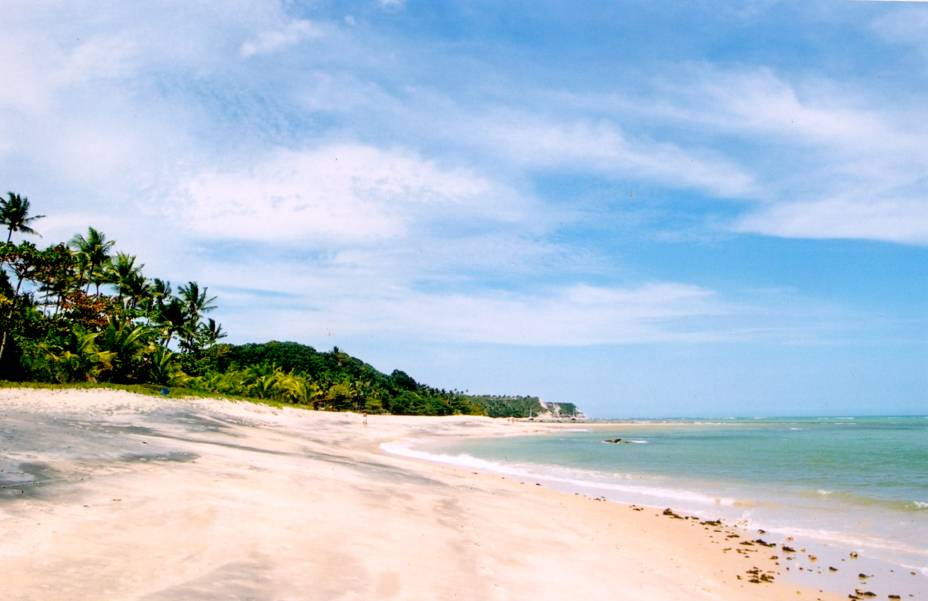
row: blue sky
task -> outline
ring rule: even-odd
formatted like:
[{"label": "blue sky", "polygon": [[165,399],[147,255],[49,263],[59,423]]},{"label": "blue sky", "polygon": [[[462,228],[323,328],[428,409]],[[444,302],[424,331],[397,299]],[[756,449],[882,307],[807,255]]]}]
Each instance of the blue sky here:
[{"label": "blue sky", "polygon": [[195,278],[220,297],[219,317],[235,342],[286,338],[325,348],[337,345],[387,371],[399,367],[427,383],[479,392],[524,393],[577,403],[595,416],[928,413],[928,2],[427,2],[414,0],[169,2],[7,1],[0,32],[0,185],[28,196],[45,218],[40,228],[47,240],[63,239],[93,224],[140,257],[150,273],[178,281]]}]

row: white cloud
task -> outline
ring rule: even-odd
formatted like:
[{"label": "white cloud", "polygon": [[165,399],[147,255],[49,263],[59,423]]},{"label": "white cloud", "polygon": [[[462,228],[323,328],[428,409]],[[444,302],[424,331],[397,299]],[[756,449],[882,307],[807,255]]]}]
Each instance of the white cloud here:
[{"label": "white cloud", "polygon": [[923,176],[928,169],[928,130],[923,119],[903,111],[894,114],[828,82],[814,82],[804,92],[763,70],[759,75],[739,80],[722,81],[712,96],[717,102],[719,120],[731,120],[746,130],[778,138],[786,145],[799,145],[785,159],[782,172],[771,171],[766,202],[736,222],[735,229],[787,237],[868,239],[908,244],[928,244],[928,186]]},{"label": "white cloud", "polygon": [[485,143],[497,153],[506,153],[508,159],[530,167],[562,167],[620,178],[653,181],[674,187],[687,187],[705,190],[724,196],[742,196],[749,193],[753,186],[752,177],[736,164],[708,151],[685,149],[673,143],[631,139],[612,123],[574,120],[557,121],[525,115],[510,115],[484,122],[481,133],[486,136]]},{"label": "white cloud", "polygon": [[401,9],[405,6],[406,0],[377,0],[378,5],[383,8],[390,9]]},{"label": "white cloud", "polygon": [[769,135],[788,143],[820,145],[838,153],[854,155],[880,148],[903,150],[915,148],[920,138],[918,130],[891,121],[881,107],[871,107],[859,91],[842,88],[825,79],[812,79],[799,84],[785,80],[766,67],[752,70],[728,72],[715,70],[705,71],[693,85],[688,86],[684,95],[691,103],[690,117],[727,130]]},{"label": "white cloud", "polygon": [[126,36],[105,34],[91,37],[73,45],[57,44],[53,41],[30,32],[4,31],[0,28],[0,68],[4,80],[17,84],[0,86],[0,107],[10,110],[32,114],[38,114],[53,109],[57,94],[94,82],[118,79],[127,75],[136,67],[138,59],[136,44]]},{"label": "white cloud", "polygon": [[824,238],[867,239],[906,244],[928,245],[928,197],[913,199],[856,199],[840,198],[775,204],[749,213],[735,224],[736,229],[776,236],[802,238]]},{"label": "white cloud", "polygon": [[866,239],[925,245],[924,225],[928,211],[928,182],[923,178],[928,169],[928,111],[890,104],[868,91],[840,85],[824,78],[787,79],[767,68],[730,71],[692,65],[685,75],[660,82],[647,98],[609,97],[599,101],[574,97],[575,104],[618,113],[618,119],[636,119],[695,130],[710,145],[726,144],[741,151],[741,161],[755,173],[756,181],[748,196],[757,202],[731,223],[732,230],[790,237]]},{"label": "white cloud", "polygon": [[321,37],[323,32],[308,20],[293,20],[284,29],[265,31],[246,41],[241,45],[240,52],[243,57],[251,57],[257,55],[271,53],[306,40]]},{"label": "white cloud", "polygon": [[[616,288],[576,285],[535,293],[484,292],[471,294],[418,292],[404,287],[365,286],[354,290],[373,293],[341,293],[335,299],[314,311],[288,309],[284,306],[261,324],[261,335],[268,336],[268,329],[280,328],[279,336],[297,335],[318,340],[332,334],[342,339],[354,336],[385,335],[393,339],[526,345],[572,346],[677,341],[717,340],[727,335],[722,332],[697,329],[694,320],[721,315],[726,311],[712,292],[698,287],[672,283],[654,283],[628,288]],[[252,333],[245,323],[246,336]]]},{"label": "white cloud", "polygon": [[456,220],[517,222],[527,214],[525,202],[504,187],[466,169],[444,167],[406,151],[381,149],[361,144],[336,144],[303,151],[279,151],[244,168],[234,171],[207,170],[195,176],[183,186],[179,208],[181,223],[195,235],[210,238],[264,241],[312,246],[335,243],[364,244],[408,236],[413,225],[435,225]]}]

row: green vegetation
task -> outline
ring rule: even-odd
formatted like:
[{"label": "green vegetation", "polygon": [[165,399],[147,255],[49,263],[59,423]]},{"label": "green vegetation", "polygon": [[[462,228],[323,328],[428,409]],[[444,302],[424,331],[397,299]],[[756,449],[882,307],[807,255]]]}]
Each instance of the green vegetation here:
[{"label": "green vegetation", "polygon": [[12,192],[0,200],[0,225],[7,230],[6,242],[0,243],[0,380],[35,385],[105,385],[148,394],[193,395],[213,394],[322,409],[433,415],[468,414],[527,417],[531,398],[539,409],[537,397],[474,397],[421,384],[399,369],[387,375],[336,348],[326,353],[292,342],[234,345],[219,342],[227,334],[209,314],[216,308],[216,298],[193,280],[174,289],[169,281],[147,277],[135,256],[116,250],[114,242],[92,226],[66,243],[57,243],[41,249],[29,241],[13,242],[14,236],[38,236],[33,226],[44,216],[31,214],[30,200]]},{"label": "green vegetation", "polygon": [[309,406],[315,409],[360,411],[426,415],[483,414],[482,407],[471,402],[462,392],[437,389],[418,383],[404,372],[397,370],[388,375],[336,348],[328,352],[319,352],[311,347],[292,342],[273,342],[263,344],[217,345],[212,349],[210,370],[204,375],[193,379],[191,385],[202,390],[260,398],[272,398],[289,403]]},{"label": "green vegetation", "polygon": [[511,417],[520,418],[543,417],[568,418],[575,417],[581,414],[573,403],[564,403],[542,402],[539,397],[533,396],[503,395],[475,395],[468,398],[483,408],[485,414],[492,417]]}]

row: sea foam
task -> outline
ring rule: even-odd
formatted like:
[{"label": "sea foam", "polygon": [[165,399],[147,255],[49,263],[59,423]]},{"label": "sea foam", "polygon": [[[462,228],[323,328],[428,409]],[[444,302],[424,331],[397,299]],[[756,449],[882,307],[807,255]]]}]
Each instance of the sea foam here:
[{"label": "sea foam", "polygon": [[[742,505],[737,499],[709,495],[689,490],[627,484],[623,484],[597,479],[595,474],[576,469],[566,470],[557,466],[547,466],[541,465],[529,467],[489,461],[466,454],[454,454],[432,453],[412,448],[406,443],[380,443],[381,450],[391,454],[433,462],[441,463],[540,481],[564,485],[562,487],[575,492],[579,489],[602,493],[618,493],[617,497],[630,494],[634,499],[615,499],[631,502],[641,502],[640,497],[650,498],[658,506],[671,501],[689,503],[704,507],[718,506],[731,507]],[[572,475],[565,475],[567,470]],[[637,444],[647,443],[642,441]]]}]

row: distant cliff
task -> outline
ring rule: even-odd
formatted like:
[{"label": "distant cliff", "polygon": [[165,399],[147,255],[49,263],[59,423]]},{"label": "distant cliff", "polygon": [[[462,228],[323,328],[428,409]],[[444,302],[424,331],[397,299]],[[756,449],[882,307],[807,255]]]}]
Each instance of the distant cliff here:
[{"label": "distant cliff", "polygon": [[505,395],[469,395],[468,400],[484,409],[487,415],[494,417],[534,418],[539,419],[585,419],[584,415],[574,403],[562,402],[546,402],[535,396]]}]

